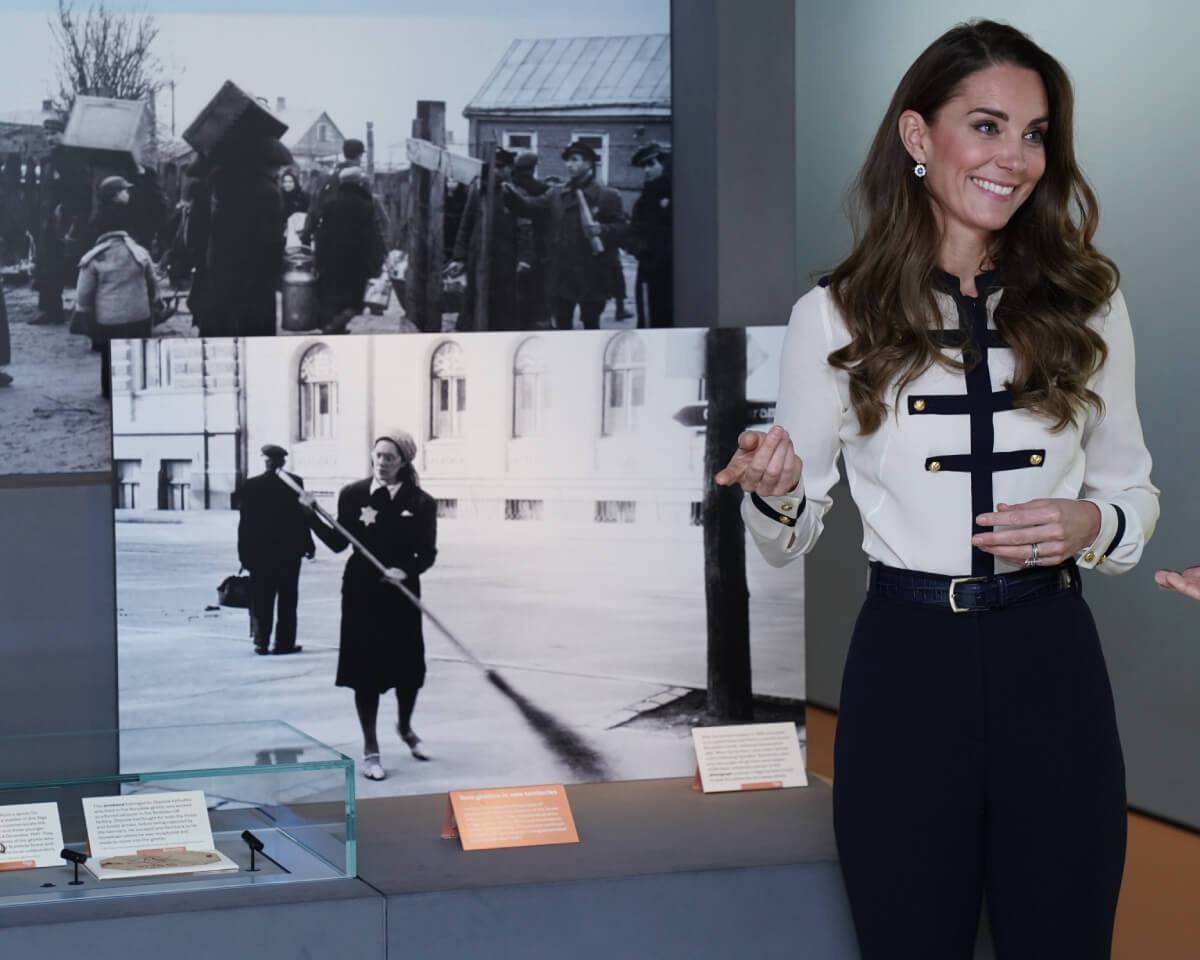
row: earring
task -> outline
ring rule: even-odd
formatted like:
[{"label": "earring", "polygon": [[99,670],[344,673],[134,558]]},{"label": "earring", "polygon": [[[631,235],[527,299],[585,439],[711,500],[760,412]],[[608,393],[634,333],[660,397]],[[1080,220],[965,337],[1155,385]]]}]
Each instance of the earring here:
[{"label": "earring", "polygon": [[921,178],[925,177],[927,171],[926,167],[923,163],[919,162],[914,166],[913,171],[917,178]]}]

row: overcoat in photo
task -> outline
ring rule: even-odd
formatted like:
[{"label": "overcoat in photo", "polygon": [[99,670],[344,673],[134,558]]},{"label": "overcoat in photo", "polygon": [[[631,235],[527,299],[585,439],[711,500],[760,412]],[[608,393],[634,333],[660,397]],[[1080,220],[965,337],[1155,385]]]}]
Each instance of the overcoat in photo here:
[{"label": "overcoat in photo", "polygon": [[276,290],[281,274],[285,239],[283,231],[283,203],[271,169],[231,166],[217,169],[213,174],[211,218],[208,235],[202,308],[197,318],[201,336],[273,336],[276,331]]},{"label": "overcoat in photo", "polygon": [[323,204],[316,232],[315,264],[317,273],[317,294],[323,316],[327,321],[339,311],[347,310],[362,313],[367,283],[381,272],[386,254],[385,245],[375,207],[375,201],[363,174],[359,177],[342,179],[331,196]]},{"label": "overcoat in photo", "polygon": [[[616,279],[620,272],[618,247],[625,238],[627,225],[620,196],[616,191],[600,185],[593,179],[580,189],[570,183],[558,185],[541,197],[526,197],[515,191],[506,192],[509,208],[536,221],[544,222],[548,231],[549,259],[546,289],[547,295],[577,303],[601,303],[620,293]],[[595,220],[601,227],[601,239],[604,245],[603,253],[595,253],[583,226],[577,191],[581,190]]]},{"label": "overcoat in photo", "polygon": [[638,265],[635,286],[638,327],[671,327],[673,322],[673,253],[672,222],[673,216],[670,174],[665,174],[647,183],[632,207],[628,249],[637,257]]},{"label": "overcoat in photo", "polygon": [[[518,260],[529,264],[534,255],[531,244],[524,243],[519,231],[518,218],[504,204],[500,186],[497,182],[491,201],[491,233],[489,259],[487,328],[493,330],[521,330],[518,300]],[[471,184],[455,242],[453,259],[465,263],[466,286],[462,307],[458,316],[457,326],[460,331],[475,329],[476,306],[478,299],[478,265],[481,249],[484,193],[477,179]]]},{"label": "overcoat in photo", "polygon": [[[252,573],[290,563],[315,550],[306,512],[295,494],[272,469],[245,480],[239,494],[238,554],[240,564]],[[302,478],[289,472],[288,476],[300,487],[304,486]]]},{"label": "overcoat in photo", "polygon": [[[271,468],[261,474],[247,479],[240,490],[239,499],[238,550],[239,562],[251,574],[251,605],[254,642],[260,653],[266,651],[275,622],[275,608],[279,606],[274,652],[285,653],[295,648],[299,576],[302,557],[314,555],[315,549],[307,513],[294,492]],[[287,473],[296,486],[303,487],[303,481],[298,475]]]},{"label": "overcoat in photo", "polygon": [[[336,684],[360,691],[382,693],[392,688],[414,690],[424,685],[425,661],[421,611],[399,589],[384,580],[377,568],[355,550],[345,565],[342,588],[342,612]],[[384,486],[371,493],[371,478],[349,484],[338,493],[337,520],[385,566],[398,568],[406,572],[405,589],[420,597],[420,574],[431,567],[436,557],[436,501],[410,480],[405,481],[393,498]],[[349,541],[317,519],[312,525],[319,538],[337,553],[348,547]]]}]

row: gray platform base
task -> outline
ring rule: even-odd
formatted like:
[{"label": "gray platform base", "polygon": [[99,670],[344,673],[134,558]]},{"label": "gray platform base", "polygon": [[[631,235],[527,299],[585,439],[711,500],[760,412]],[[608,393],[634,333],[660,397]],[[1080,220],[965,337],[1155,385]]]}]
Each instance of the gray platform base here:
[{"label": "gray platform base", "polygon": [[75,957],[114,960],[140,957],[170,960],[262,960],[266,958],[337,958],[373,960],[387,956],[385,900],[360,880],[344,879],[238,889],[201,891],[191,895],[160,894],[77,903],[55,903],[0,912],[0,955],[7,960],[57,960]]},{"label": "gray platform base", "polygon": [[[439,836],[445,795],[366,800],[358,804],[359,878],[68,903],[53,903],[0,909],[0,958],[22,960],[79,956],[99,960],[147,956],[182,960],[288,958],[355,960],[418,958],[494,960],[610,960],[611,956],[717,958],[746,955],[856,960],[858,955],[832,837],[831,790],[819,783],[799,789],[707,796],[692,791],[687,779],[568,786],[580,844],[469,852]],[[991,950],[981,947],[976,960],[991,958]]]}]

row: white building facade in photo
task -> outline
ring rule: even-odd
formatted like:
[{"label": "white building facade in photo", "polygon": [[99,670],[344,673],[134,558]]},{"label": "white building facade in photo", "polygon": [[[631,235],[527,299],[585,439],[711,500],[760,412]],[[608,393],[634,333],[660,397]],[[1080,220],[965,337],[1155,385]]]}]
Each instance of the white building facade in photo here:
[{"label": "white building facade in photo", "polygon": [[112,343],[114,473],[116,478],[116,506],[119,511],[229,509],[234,503],[235,492],[246,471],[241,361],[243,340],[201,338],[116,341]]},{"label": "white building facade in photo", "polygon": [[[134,510],[172,509],[173,496],[182,496],[188,509],[236,507],[236,485],[259,469],[258,449],[267,442],[289,449],[288,467],[330,508],[341,486],[369,474],[369,453],[374,438],[395,426],[407,429],[418,442],[416,465],[423,487],[438,500],[441,519],[485,523],[568,524],[577,529],[618,524],[681,529],[698,523],[703,486],[704,432],[676,421],[679,410],[704,404],[703,329],[481,333],[133,342],[114,354],[114,450],[119,478],[135,478],[144,487],[119,505]],[[773,400],[777,385],[776,357],[784,330],[770,327],[749,330],[747,396]],[[161,373],[145,367],[142,354],[172,347]],[[176,494],[175,475],[189,477],[190,491]]]}]

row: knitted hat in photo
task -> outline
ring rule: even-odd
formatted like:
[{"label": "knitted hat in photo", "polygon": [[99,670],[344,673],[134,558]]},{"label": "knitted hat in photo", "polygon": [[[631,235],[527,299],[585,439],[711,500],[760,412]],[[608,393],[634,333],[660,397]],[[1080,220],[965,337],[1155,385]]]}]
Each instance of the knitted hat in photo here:
[{"label": "knitted hat in photo", "polygon": [[416,442],[410,433],[400,428],[393,428],[383,432],[377,437],[375,442],[382,440],[388,440],[395,446],[406,464],[413,461],[417,447]]}]

